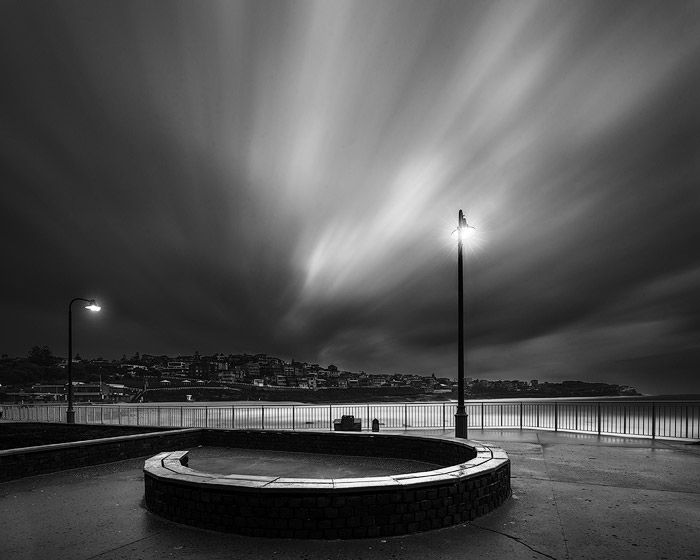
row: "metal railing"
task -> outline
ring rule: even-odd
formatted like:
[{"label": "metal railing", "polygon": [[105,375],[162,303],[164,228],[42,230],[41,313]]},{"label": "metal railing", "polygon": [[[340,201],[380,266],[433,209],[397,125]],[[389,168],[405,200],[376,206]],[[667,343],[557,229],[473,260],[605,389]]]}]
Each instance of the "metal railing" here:
[{"label": "metal railing", "polygon": [[[428,403],[399,403],[284,405],[269,403],[258,405],[228,403],[202,406],[195,405],[119,404],[74,405],[76,423],[160,427],[200,427],[238,429],[284,429],[297,430],[312,429],[333,430],[333,421],[346,414],[362,420],[362,430],[370,430],[374,419],[378,420],[382,429],[454,429],[455,402],[433,402]],[[466,405],[470,429],[528,429],[668,439],[700,439],[700,401],[592,400],[564,400],[551,399],[532,401],[468,401]],[[3,420],[34,422],[66,422],[66,408],[65,404],[0,405]]]}]

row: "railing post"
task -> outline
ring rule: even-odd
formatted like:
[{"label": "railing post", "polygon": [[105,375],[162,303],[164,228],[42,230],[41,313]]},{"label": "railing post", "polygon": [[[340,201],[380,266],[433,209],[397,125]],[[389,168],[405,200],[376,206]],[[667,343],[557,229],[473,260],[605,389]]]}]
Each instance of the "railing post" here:
[{"label": "railing post", "polygon": [[235,406],[232,405],[231,408],[231,428],[234,429],[235,429]]},{"label": "railing post", "polygon": [[332,431],[333,431],[333,425],[332,410],[332,406],[333,405],[329,404],[329,430]]},{"label": "railing post", "polygon": [[599,437],[601,434],[602,429],[601,422],[601,404],[599,401],[597,404],[597,433]]},{"label": "railing post", "polygon": [[554,432],[558,431],[558,402],[554,401]]},{"label": "railing post", "polygon": [[183,424],[184,416],[184,408],[182,405],[180,408],[180,427],[183,427],[184,423]]},{"label": "railing post", "polygon": [[118,406],[118,424],[121,425],[121,408],[122,407]]},{"label": "railing post", "polygon": [[404,404],[404,429],[406,430],[408,426],[408,405],[406,404]]},{"label": "railing post", "polygon": [[263,405],[261,408],[261,427],[264,431],[265,427],[265,408]]},{"label": "railing post", "polygon": [[100,423],[103,424],[104,424],[103,414],[104,410],[104,408],[101,404],[100,409]]},{"label": "railing post", "polygon": [[623,435],[627,433],[627,408],[626,404],[623,404]]},{"label": "railing post", "polygon": [[652,408],[652,439],[653,441],[656,437],[656,408],[655,403],[651,402]]},{"label": "railing post", "polygon": [[523,428],[523,404],[521,401],[519,404],[519,420],[520,430],[524,429]]},{"label": "railing post", "polygon": [[686,404],[685,411],[685,426],[686,438],[688,438],[688,432],[689,424],[688,420],[689,412],[689,408]]},{"label": "railing post", "polygon": [[292,405],[292,430],[295,431],[295,405]]},{"label": "railing post", "polygon": [[574,405],[575,409],[575,430],[578,431],[579,429],[579,408],[578,404],[576,404]]},{"label": "railing post", "polygon": [[540,403],[535,403],[536,411],[536,427],[539,428],[540,424]]},{"label": "railing post", "polygon": [[209,418],[208,411],[208,405],[205,405],[205,427],[208,428],[208,416]]},{"label": "railing post", "polygon": [[366,429],[369,430],[370,430],[371,426],[370,425],[370,407],[371,406],[367,405],[367,422]]},{"label": "railing post", "polygon": [[139,407],[135,410],[137,410],[136,419],[136,425],[138,426],[140,422],[140,407]]},{"label": "railing post", "polygon": [[443,431],[446,430],[446,406],[444,402],[442,404],[442,421]]},{"label": "railing post", "polygon": [[160,427],[161,427],[161,409],[159,405],[157,408],[157,426]]},{"label": "railing post", "polygon": [[481,405],[481,430],[484,430],[484,403],[482,400]]}]

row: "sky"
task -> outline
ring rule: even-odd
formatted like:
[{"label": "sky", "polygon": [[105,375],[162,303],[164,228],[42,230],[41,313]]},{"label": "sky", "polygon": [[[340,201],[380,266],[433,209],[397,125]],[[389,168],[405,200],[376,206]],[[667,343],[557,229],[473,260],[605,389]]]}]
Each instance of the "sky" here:
[{"label": "sky", "polygon": [[575,379],[633,385],[645,393],[700,393],[700,4],[696,1],[354,1],[51,1],[0,3],[0,259],[0,353],[21,357],[35,345],[48,345],[55,354],[66,356],[68,303],[74,297],[96,298],[103,311],[94,314],[73,306],[73,349],[83,357],[120,358],[122,354],[263,353],[356,371],[457,376],[457,244],[452,235],[461,208],[475,229],[464,251],[466,376],[475,378],[556,381]]}]

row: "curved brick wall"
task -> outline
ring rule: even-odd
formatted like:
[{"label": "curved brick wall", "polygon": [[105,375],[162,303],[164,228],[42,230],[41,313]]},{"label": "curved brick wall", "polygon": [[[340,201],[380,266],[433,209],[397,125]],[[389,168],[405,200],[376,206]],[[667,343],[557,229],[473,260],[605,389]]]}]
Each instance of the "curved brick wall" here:
[{"label": "curved brick wall", "polygon": [[381,477],[342,479],[297,479],[276,477],[208,474],[187,468],[187,451],[163,452],[147,460],[144,469],[146,504],[151,511],[174,521],[204,528],[255,536],[291,538],[357,538],[404,534],[443,527],[467,521],[491,511],[510,495],[510,461],[503,450],[484,446],[477,443],[398,435],[206,430],[205,444],[236,447],[408,458],[444,464],[443,468],[425,472]]}]

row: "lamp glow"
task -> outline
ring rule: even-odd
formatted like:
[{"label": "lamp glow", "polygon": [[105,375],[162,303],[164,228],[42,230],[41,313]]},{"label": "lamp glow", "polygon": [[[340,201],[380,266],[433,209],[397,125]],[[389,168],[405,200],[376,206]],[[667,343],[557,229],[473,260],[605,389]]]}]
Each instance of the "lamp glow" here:
[{"label": "lamp glow", "polygon": [[462,225],[451,233],[451,237],[456,240],[467,241],[472,240],[476,238],[476,228],[465,221],[463,221]]},{"label": "lamp glow", "polygon": [[87,309],[94,312],[98,312],[101,310],[101,306],[97,305],[96,303],[92,302],[92,303],[84,307]]},{"label": "lamp glow", "polygon": [[462,233],[463,239],[469,239],[474,238],[476,232],[476,228],[474,226],[468,225],[465,227],[461,229]]}]

